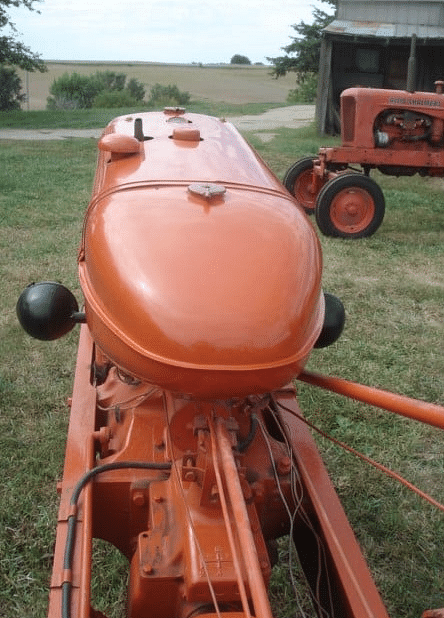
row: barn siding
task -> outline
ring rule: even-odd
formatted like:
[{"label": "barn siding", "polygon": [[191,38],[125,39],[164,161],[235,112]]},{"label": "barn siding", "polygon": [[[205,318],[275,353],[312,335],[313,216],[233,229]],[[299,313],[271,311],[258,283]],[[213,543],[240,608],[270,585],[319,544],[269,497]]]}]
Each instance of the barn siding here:
[{"label": "barn siding", "polygon": [[424,25],[444,27],[444,3],[427,0],[416,0],[397,2],[392,0],[387,2],[379,0],[364,1],[362,0],[340,0],[337,12],[337,19],[341,20],[358,21],[374,21],[384,23]]}]

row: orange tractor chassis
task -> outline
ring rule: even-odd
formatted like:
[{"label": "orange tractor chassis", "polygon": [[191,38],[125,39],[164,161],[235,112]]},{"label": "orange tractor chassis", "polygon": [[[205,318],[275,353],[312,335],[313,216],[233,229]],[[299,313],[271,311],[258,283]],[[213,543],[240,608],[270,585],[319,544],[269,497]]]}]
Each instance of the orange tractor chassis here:
[{"label": "orange tractor chassis", "polygon": [[[285,188],[234,128],[223,120],[174,109],[117,118],[108,125],[99,142],[99,155],[91,202],[86,210],[78,266],[84,306],[81,312],[73,294],[60,283],[48,281],[28,285],[17,302],[18,320],[29,334],[41,340],[56,340],[80,322],[81,328],[60,501],[48,618],[104,618],[91,591],[91,578],[106,586],[107,573],[100,570],[94,558],[94,539],[102,539],[121,552],[128,562],[126,618],[273,618],[268,593],[272,566],[278,561],[276,540],[289,534],[308,583],[308,598],[318,618],[383,618],[388,616],[297,402],[292,381],[294,377],[442,428],[444,409],[337,379],[307,373],[304,368],[312,350],[335,343],[343,331],[345,315],[341,300],[322,290],[322,258],[320,242],[309,219]],[[439,609],[424,616],[439,616]]]},{"label": "orange tractor chassis", "polygon": [[[115,377],[104,386],[102,403],[90,379],[95,346],[85,325],[81,330],[63,477],[59,490],[61,497],[49,605],[48,618],[96,618],[101,615],[91,608],[92,540],[100,537],[116,546],[131,560],[127,615],[134,618],[200,615],[236,618],[248,615],[272,618],[267,592],[271,564],[267,549],[273,539],[291,532],[309,586],[316,615],[360,618],[388,616],[337,495],[297,403],[292,385],[275,392],[270,400],[253,402],[272,454],[264,447],[264,435],[247,436],[250,450],[242,454],[245,445],[238,442],[234,451],[232,435],[240,411],[214,402],[190,406],[164,390],[153,394],[153,400],[121,412],[120,424],[127,425],[126,446],[118,456],[106,455],[113,450],[113,436],[119,432],[103,425],[103,407],[112,409],[113,395],[120,399],[126,389],[119,384],[119,393],[113,393]],[[301,380],[444,429],[444,408],[336,378],[302,372]],[[172,444],[163,420],[184,405],[189,426],[202,427],[179,439],[185,451]],[[294,481],[302,503],[299,508],[291,494]],[[216,470],[227,477],[219,485]],[[138,460],[141,453],[150,453],[150,459]],[[282,508],[285,500],[290,507],[290,515]],[[272,422],[268,416],[271,409],[277,411]],[[203,458],[207,468],[195,465]],[[204,457],[198,450],[209,448]]]},{"label": "orange tractor chassis", "polygon": [[[91,618],[90,590],[92,538],[106,539],[132,559],[129,594],[129,617],[188,616],[195,610],[213,605],[211,585],[224,618],[238,617],[241,598],[237,585],[234,563],[238,562],[240,582],[253,606],[252,616],[271,617],[266,586],[270,573],[267,542],[292,530],[299,557],[311,587],[316,610],[321,615],[367,618],[387,616],[360,550],[307,426],[294,414],[301,415],[292,386],[274,394],[279,424],[266,439],[272,444],[273,458],[265,452],[260,434],[252,439],[253,454],[233,454],[229,431],[239,411],[211,403],[188,410],[185,415],[192,423],[194,413],[203,426],[215,427],[214,444],[210,445],[209,429],[202,430],[186,445],[194,448],[182,450],[171,460],[174,447],[165,439],[163,417],[184,404],[167,392],[159,392],[144,410],[133,408],[122,413],[132,418],[121,422],[131,427],[131,441],[120,457],[106,456],[107,466],[84,485],[74,509],[70,498],[84,475],[102,469],[94,467],[100,455],[113,449],[110,433],[96,429],[101,423],[101,406],[90,380],[93,343],[86,327],[82,328],[74,387],[63,477],[48,618]],[[301,498],[304,503],[299,513],[291,497],[290,456],[293,460]],[[200,438],[212,453],[205,453],[207,469],[202,469],[188,462],[198,450]],[[151,455],[152,470],[137,467],[138,449]],[[213,467],[234,474],[218,490]],[[75,519],[70,562],[66,563],[67,542],[70,517]],[[295,518],[292,523],[283,508],[279,490],[286,496]],[[267,409],[264,402],[260,413],[261,424],[267,426]],[[187,498],[189,512],[180,512],[182,492]],[[227,521],[222,514],[222,494],[227,504]],[[227,539],[230,527],[234,536],[232,549]],[[174,560],[178,556],[187,557],[181,565]],[[245,479],[254,474],[255,479],[248,485]],[[238,491],[232,489],[239,474]],[[212,475],[211,482],[203,479],[204,474]],[[214,607],[206,613],[216,615]],[[112,400],[105,396],[108,408]],[[163,553],[169,544],[168,555]]]}]

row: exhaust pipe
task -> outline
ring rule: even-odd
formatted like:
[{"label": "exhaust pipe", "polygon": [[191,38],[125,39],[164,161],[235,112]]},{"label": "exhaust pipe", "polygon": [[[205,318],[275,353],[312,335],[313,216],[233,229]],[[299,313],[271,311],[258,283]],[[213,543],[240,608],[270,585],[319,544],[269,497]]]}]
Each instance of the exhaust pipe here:
[{"label": "exhaust pipe", "polygon": [[408,92],[414,92],[416,85],[416,34],[412,34],[410,50],[410,55],[408,60],[407,79],[407,86],[406,88]]}]

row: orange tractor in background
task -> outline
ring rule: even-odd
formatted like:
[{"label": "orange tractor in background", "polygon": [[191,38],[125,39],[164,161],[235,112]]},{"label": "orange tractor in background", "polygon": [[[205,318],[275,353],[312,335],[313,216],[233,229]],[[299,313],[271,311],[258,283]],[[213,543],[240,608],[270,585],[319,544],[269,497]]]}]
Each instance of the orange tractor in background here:
[{"label": "orange tractor in background", "polygon": [[292,379],[297,378],[443,428],[444,408],[305,371],[304,366],[313,349],[334,343],[342,332],[345,314],[341,301],[322,290],[322,257],[319,241],[308,217],[230,123],[176,109],[117,118],[108,125],[99,142],[99,156],[92,198],[85,215],[77,266],[85,305],[81,311],[73,294],[61,284],[49,281],[28,285],[16,303],[19,320],[29,334],[43,340],[55,340],[80,323],[81,327],[60,500],[48,618],[105,618],[92,606],[91,573],[106,581],[107,572],[97,572],[92,553],[93,539],[105,539],[128,559],[127,618],[272,618],[267,586],[276,556],[275,539],[290,534],[307,580],[315,616],[326,618],[383,618],[388,616],[298,404]]},{"label": "orange tractor in background", "polygon": [[[383,193],[379,186],[370,176],[370,171],[376,169],[385,174],[395,176],[411,176],[417,173],[422,176],[444,177],[444,82],[436,81],[436,93],[414,92],[415,74],[415,56],[416,36],[412,40],[406,91],[369,88],[350,88],[343,91],[340,98],[341,130],[341,147],[322,147],[316,156],[304,158],[291,166],[284,177],[283,183],[309,215],[315,213],[317,224],[324,235],[348,238],[359,238],[372,235],[382,223],[385,212],[385,201]],[[354,169],[354,165],[360,166],[360,170]]]}]

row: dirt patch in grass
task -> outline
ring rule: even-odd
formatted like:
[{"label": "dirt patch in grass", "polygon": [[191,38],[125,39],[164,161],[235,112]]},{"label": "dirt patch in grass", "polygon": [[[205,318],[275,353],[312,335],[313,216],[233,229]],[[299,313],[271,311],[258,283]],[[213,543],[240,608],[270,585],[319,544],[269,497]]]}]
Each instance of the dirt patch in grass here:
[{"label": "dirt patch in grass", "polygon": [[[228,117],[227,120],[232,123],[241,131],[258,131],[257,136],[264,142],[271,141],[276,135],[268,131],[281,127],[296,128],[310,124],[314,119],[315,105],[300,105],[298,106],[290,106],[269,110],[263,114],[234,117]],[[23,140],[58,140],[78,137],[89,138],[99,138],[104,127],[94,129],[74,129],[70,128],[58,129],[38,129],[0,128],[0,139]]]}]

